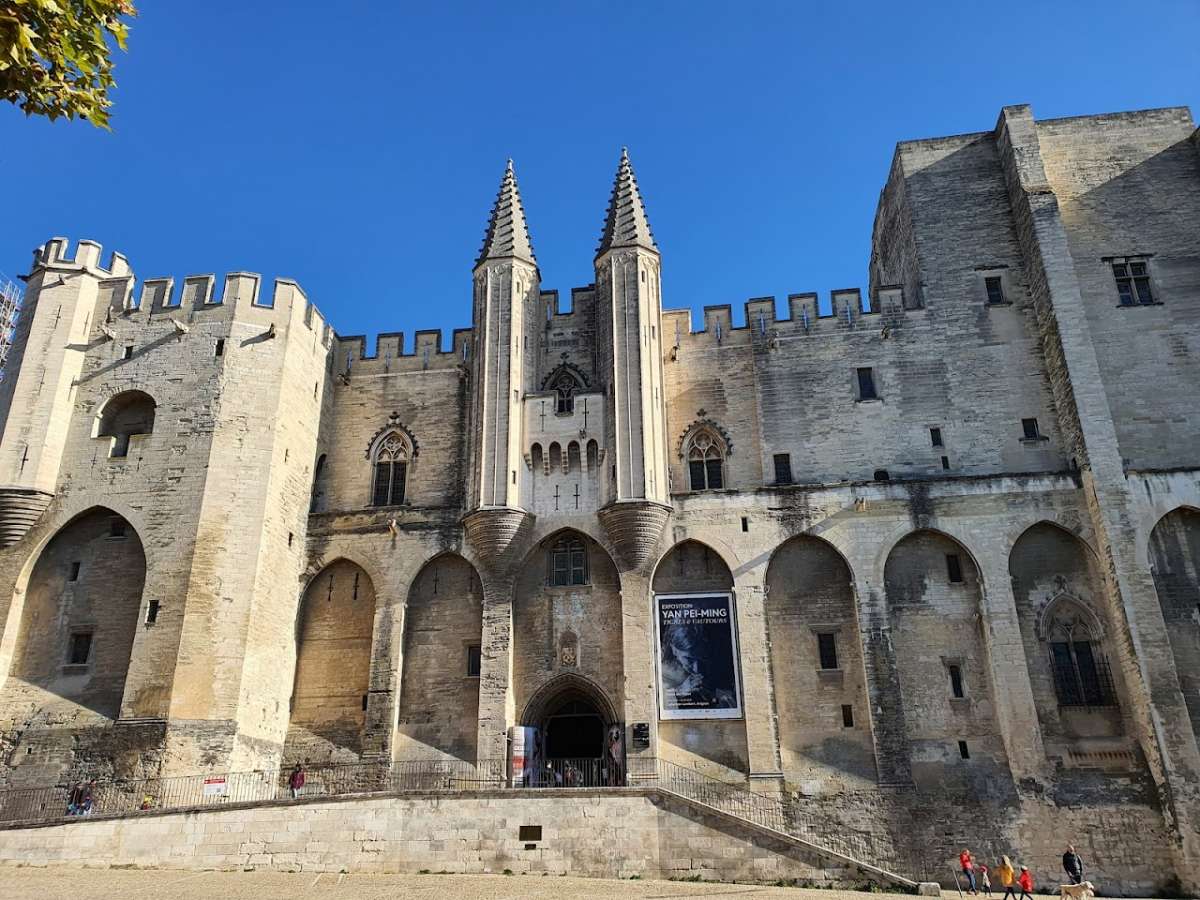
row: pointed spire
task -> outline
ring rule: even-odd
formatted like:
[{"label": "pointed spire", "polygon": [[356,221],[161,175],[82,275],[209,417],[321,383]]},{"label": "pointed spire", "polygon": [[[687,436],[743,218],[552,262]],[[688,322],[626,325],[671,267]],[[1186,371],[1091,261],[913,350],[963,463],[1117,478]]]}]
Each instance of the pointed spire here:
[{"label": "pointed spire", "polygon": [[487,259],[516,258],[537,265],[530,239],[524,211],[514,173],[513,162],[508,159],[498,194],[494,204],[482,247],[476,262],[476,268]]},{"label": "pointed spire", "polygon": [[628,155],[627,149],[623,147],[617,172],[596,257],[600,256],[617,247],[635,246],[658,252],[650,227],[635,176]]}]

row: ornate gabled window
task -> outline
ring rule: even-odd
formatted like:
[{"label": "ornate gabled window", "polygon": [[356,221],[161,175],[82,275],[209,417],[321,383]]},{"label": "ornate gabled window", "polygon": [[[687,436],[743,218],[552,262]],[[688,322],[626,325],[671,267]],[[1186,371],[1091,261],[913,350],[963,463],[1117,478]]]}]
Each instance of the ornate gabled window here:
[{"label": "ornate gabled window", "polygon": [[548,375],[543,383],[543,390],[554,392],[556,414],[565,415],[573,412],[575,395],[587,387],[586,379],[576,367],[566,362],[564,353],[564,361]]},{"label": "ornate gabled window", "polygon": [[376,507],[398,505],[404,502],[408,465],[412,455],[411,446],[405,434],[398,430],[389,430],[375,440],[373,450],[373,481],[371,505]]},{"label": "ornate gabled window", "polygon": [[560,586],[584,585],[588,583],[587,551],[583,541],[578,535],[564,535],[553,544],[550,549],[548,573],[550,586]]},{"label": "ornate gabled window", "polygon": [[1100,626],[1093,614],[1069,593],[1060,592],[1048,605],[1041,618],[1042,635],[1047,644],[1056,694],[1060,707],[1106,707],[1117,705],[1109,664],[1102,648]]},{"label": "ornate gabled window", "polygon": [[693,430],[685,443],[685,456],[688,468],[690,490],[695,491],[719,489],[725,487],[725,460],[728,450],[726,442],[713,428],[702,426]]}]

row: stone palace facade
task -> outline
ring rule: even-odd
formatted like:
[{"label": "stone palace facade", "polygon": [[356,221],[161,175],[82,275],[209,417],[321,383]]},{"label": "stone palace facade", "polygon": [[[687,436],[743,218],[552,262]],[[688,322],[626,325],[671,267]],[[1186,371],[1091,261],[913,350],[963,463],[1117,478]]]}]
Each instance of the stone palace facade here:
[{"label": "stone palace facade", "polygon": [[899,847],[1018,853],[1053,868],[1068,835],[1108,883],[1163,889],[1196,883],[1200,834],[1200,138],[1188,110],[1176,108],[1041,121],[1014,105],[986,132],[899,143],[875,214],[868,289],[750,299],[738,324],[729,306],[706,307],[702,324],[663,305],[659,252],[628,156],[622,154],[595,258],[595,283],[573,290],[569,307],[542,284],[513,169],[506,169],[472,276],[472,329],[365,339],[337,335],[294,282],[241,273],[136,280],[125,256],[55,238],[36,251],[0,401],[0,787],[55,783],[64,779],[250,770],[304,761],[505,760],[521,727],[535,729],[546,758],[657,757],[794,798],[838,824],[875,830]]}]

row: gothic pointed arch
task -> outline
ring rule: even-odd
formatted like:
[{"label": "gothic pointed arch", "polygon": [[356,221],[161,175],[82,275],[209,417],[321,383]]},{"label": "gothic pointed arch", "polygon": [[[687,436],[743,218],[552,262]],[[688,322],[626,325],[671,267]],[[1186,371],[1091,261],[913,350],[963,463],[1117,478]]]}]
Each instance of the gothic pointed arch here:
[{"label": "gothic pointed arch", "polygon": [[700,417],[684,431],[679,440],[677,451],[686,468],[689,491],[716,490],[726,487],[728,481],[726,467],[726,461],[733,449],[733,443],[724,429],[714,420],[704,417],[706,412],[702,409],[697,412]]},{"label": "gothic pointed arch", "polygon": [[563,361],[548,374],[543,381],[542,390],[555,392],[555,410],[557,414],[566,414],[574,411],[574,397],[588,387],[588,378],[576,365]]},{"label": "gothic pointed arch", "polygon": [[1175,665],[1194,733],[1200,736],[1200,618],[1196,615],[1200,606],[1200,511],[1193,507],[1179,507],[1163,516],[1154,526],[1149,539],[1149,556],[1157,597],[1166,625]]},{"label": "gothic pointed arch", "polygon": [[372,465],[370,505],[376,507],[404,504],[410,467],[418,452],[417,443],[411,432],[400,422],[398,414],[392,413],[387,424],[377,431],[368,445],[366,454]]}]

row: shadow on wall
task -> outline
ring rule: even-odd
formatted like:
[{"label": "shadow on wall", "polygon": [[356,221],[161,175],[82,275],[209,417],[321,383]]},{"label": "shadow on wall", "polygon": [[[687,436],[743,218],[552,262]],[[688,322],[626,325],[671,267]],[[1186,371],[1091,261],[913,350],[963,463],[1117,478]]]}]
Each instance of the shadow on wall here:
[{"label": "shadow on wall", "polygon": [[142,543],[132,525],[114,511],[97,506],[66,524],[47,544],[33,567],[27,587],[12,672],[15,680],[5,692],[9,693],[25,682],[112,719],[119,715],[142,603],[146,564]]}]

